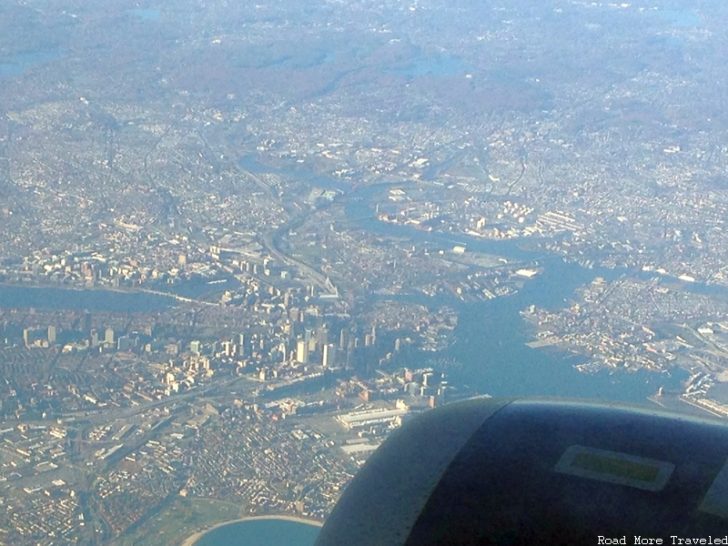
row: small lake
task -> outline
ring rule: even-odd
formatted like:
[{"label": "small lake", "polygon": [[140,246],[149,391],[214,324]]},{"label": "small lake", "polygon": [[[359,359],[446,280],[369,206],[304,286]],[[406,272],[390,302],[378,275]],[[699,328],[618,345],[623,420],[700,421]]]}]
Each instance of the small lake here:
[{"label": "small lake", "polygon": [[159,9],[147,8],[133,8],[125,12],[140,19],[144,21],[150,21],[155,22],[160,20],[161,16],[161,12]]},{"label": "small lake", "polygon": [[62,53],[57,49],[44,49],[40,50],[19,53],[6,58],[0,58],[0,78],[5,77],[12,77],[21,75],[28,70],[34,67],[51,62],[60,58]]},{"label": "small lake", "polygon": [[413,77],[432,76],[443,77],[460,75],[468,71],[468,66],[460,57],[442,54],[443,55],[421,56],[414,59],[405,65],[392,68],[388,71],[406,77]]},{"label": "small lake", "polygon": [[701,19],[694,9],[684,8],[682,9],[664,9],[657,12],[660,18],[665,22],[673,25],[673,26],[686,28],[699,26],[701,23]]}]

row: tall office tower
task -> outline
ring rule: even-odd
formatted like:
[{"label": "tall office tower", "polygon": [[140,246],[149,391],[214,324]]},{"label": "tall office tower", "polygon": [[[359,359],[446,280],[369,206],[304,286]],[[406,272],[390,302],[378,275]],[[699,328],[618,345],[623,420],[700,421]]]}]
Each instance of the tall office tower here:
[{"label": "tall office tower", "polygon": [[349,339],[348,332],[346,329],[342,329],[340,333],[339,346],[340,349],[346,349],[348,346]]},{"label": "tall office tower", "polygon": [[31,329],[29,328],[24,328],[23,331],[23,338],[24,344],[27,348],[30,344],[31,334]]},{"label": "tall office tower", "polygon": [[117,345],[117,351],[127,352],[132,350],[133,346],[133,341],[128,335],[118,336]]},{"label": "tall office tower", "polygon": [[336,365],[336,347],[332,344],[327,344],[323,346],[322,361],[322,366],[327,369]]},{"label": "tall office tower", "polygon": [[304,339],[307,345],[308,351],[310,353],[315,352],[317,347],[316,341],[317,341],[315,336],[311,329],[306,328],[304,334]]},{"label": "tall office tower", "polygon": [[276,355],[281,355],[281,362],[285,362],[286,358],[286,354],[287,350],[286,349],[287,345],[284,341],[280,341],[274,350],[271,351],[271,357],[275,356]]},{"label": "tall office tower", "polygon": [[323,326],[317,331],[316,335],[317,343],[322,347],[329,343],[328,339],[329,335],[328,334],[328,330],[326,326]]},{"label": "tall office tower", "polygon": [[84,313],[82,323],[82,330],[85,335],[88,335],[91,331],[92,320],[92,316],[90,312],[88,311],[84,311]]},{"label": "tall office tower", "polygon": [[97,330],[92,328],[90,331],[90,343],[91,347],[97,347],[99,344],[99,335]]},{"label": "tall office tower", "polygon": [[115,334],[113,328],[108,327],[110,328],[106,328],[105,333],[104,341],[106,344],[113,345],[115,340]]},{"label": "tall office tower", "polygon": [[47,331],[47,338],[50,345],[55,344],[57,340],[57,334],[56,327],[53,325],[49,325]]},{"label": "tall office tower", "polygon": [[249,342],[246,335],[242,333],[238,335],[237,346],[238,344],[237,351],[239,355],[244,357],[249,355]]},{"label": "tall office tower", "polygon": [[199,355],[201,351],[201,342],[198,340],[193,340],[191,341],[190,342],[190,352]]},{"label": "tall office tower", "polygon": [[234,354],[234,345],[232,341],[227,340],[222,343],[223,349],[225,356],[233,356]]},{"label": "tall office tower", "polygon": [[308,344],[305,339],[300,339],[297,341],[296,356],[296,361],[300,363],[304,364],[308,363]]}]

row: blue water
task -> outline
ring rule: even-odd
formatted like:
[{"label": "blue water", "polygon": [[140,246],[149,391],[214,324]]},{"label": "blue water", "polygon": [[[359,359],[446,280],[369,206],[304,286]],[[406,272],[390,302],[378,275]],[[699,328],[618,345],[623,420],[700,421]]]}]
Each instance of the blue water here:
[{"label": "blue water", "polygon": [[456,342],[446,353],[464,366],[452,378],[455,384],[466,383],[475,390],[499,397],[539,396],[581,398],[642,404],[662,386],[669,390],[679,389],[681,382],[687,378],[687,372],[677,369],[668,374],[643,371],[635,373],[604,371],[589,375],[579,372],[573,366],[583,360],[555,349],[533,349],[525,345],[531,338],[518,311],[532,304],[548,308],[563,306],[563,299],[571,288],[591,280],[586,270],[573,269],[556,263],[546,268],[541,276],[526,284],[518,294],[485,302],[460,306],[460,320],[455,332]]},{"label": "blue water", "polygon": [[662,20],[677,27],[682,27],[686,28],[699,26],[701,22],[700,18],[694,9],[685,8],[683,9],[669,9],[659,10],[657,13]]},{"label": "blue water", "polygon": [[32,287],[0,284],[0,307],[16,308],[61,309],[118,312],[147,312],[165,308],[177,303],[171,298],[141,293],[129,293],[106,290],[77,290],[64,288],[46,287]]},{"label": "blue water", "polygon": [[444,354],[463,365],[450,375],[453,384],[465,384],[478,392],[500,397],[540,396],[584,398],[642,404],[662,386],[667,390],[677,390],[689,374],[678,368],[667,373],[641,371],[636,373],[608,370],[589,375],[580,372],[573,367],[584,360],[555,349],[532,349],[526,345],[532,338],[519,312],[531,305],[552,310],[566,306],[577,288],[589,284],[597,275],[612,280],[625,272],[600,268],[590,269],[541,252],[524,248],[516,241],[486,240],[468,236],[426,232],[407,226],[382,223],[375,219],[372,203],[384,187],[368,187],[357,192],[361,199],[351,201],[347,207],[347,215],[359,228],[383,235],[403,237],[413,241],[426,241],[447,250],[455,244],[461,244],[472,250],[503,256],[512,262],[530,262],[537,259],[543,270],[542,274],[524,284],[523,288],[515,295],[482,302],[464,304],[455,299],[450,303],[459,311],[459,322],[455,332],[456,343]]},{"label": "blue water", "polygon": [[257,160],[255,156],[247,155],[238,160],[239,165],[246,170],[255,173],[272,173],[284,176],[288,176],[305,182],[312,186],[317,186],[332,190],[345,191],[350,190],[350,184],[340,179],[326,177],[317,174],[305,167],[277,168],[273,166],[264,165]]},{"label": "blue water", "polygon": [[[383,235],[402,237],[415,242],[426,242],[447,250],[455,244],[464,244],[470,249],[505,257],[512,263],[537,261],[543,270],[542,274],[524,283],[523,288],[515,295],[477,303],[463,303],[453,298],[449,303],[459,311],[460,319],[455,334],[456,343],[443,354],[462,364],[451,375],[451,384],[465,384],[479,392],[499,396],[554,396],[588,398],[638,403],[643,403],[661,387],[676,391],[688,374],[678,368],[669,373],[605,371],[587,376],[574,368],[580,359],[555,349],[532,349],[525,345],[532,337],[519,312],[531,305],[549,309],[557,309],[568,304],[576,289],[590,282],[598,275],[611,280],[624,272],[602,269],[588,269],[537,250],[530,250],[513,241],[493,241],[464,236],[423,232],[407,226],[387,224],[377,221],[373,210],[378,194],[386,190],[387,184],[358,189],[348,197],[346,208],[348,221],[360,229]],[[146,311],[171,305],[175,302],[167,298],[99,290],[81,291],[56,288],[31,288],[0,285],[0,306],[121,311]],[[312,184],[333,188],[340,187],[341,181],[317,177],[311,172],[305,178]],[[258,173],[266,168],[248,157],[244,167]],[[305,175],[296,169],[295,176]]]},{"label": "blue water", "polygon": [[161,17],[161,12],[159,9],[145,8],[135,8],[127,10],[127,13],[145,21],[159,21]]},{"label": "blue water", "polygon": [[[585,374],[574,368],[582,359],[554,348],[532,349],[525,344],[533,339],[520,313],[531,305],[552,310],[567,306],[576,289],[589,283],[598,276],[611,280],[627,272],[601,268],[589,269],[541,251],[525,248],[522,242],[510,240],[487,240],[469,236],[421,231],[409,226],[383,223],[375,218],[374,205],[391,184],[384,183],[357,189],[347,197],[346,218],[351,225],[374,234],[404,238],[414,242],[426,242],[447,250],[459,243],[472,250],[504,257],[511,263],[538,263],[544,269],[542,274],[524,284],[523,288],[515,295],[476,303],[463,303],[453,298],[447,302],[459,312],[459,323],[454,333],[456,341],[442,356],[450,357],[460,364],[451,374],[451,384],[464,384],[479,392],[501,397],[540,396],[583,398],[643,404],[662,386],[667,390],[678,390],[689,374],[680,368],[664,373],[642,371],[635,373],[607,370],[594,374]],[[295,175],[332,189],[341,187],[340,181],[302,173],[296,169]],[[272,170],[249,157],[244,159],[244,168],[259,173]],[[416,295],[405,296],[425,305],[444,303]],[[433,355],[423,355],[423,362]]]},{"label": "blue water", "polygon": [[215,529],[204,535],[196,542],[194,546],[312,546],[319,532],[319,527],[294,521],[273,519],[275,520],[248,520],[229,524]]},{"label": "blue water", "polygon": [[0,78],[7,77],[17,76],[22,74],[32,67],[44,64],[60,58],[61,52],[56,49],[50,49],[46,50],[41,50],[19,53],[7,58],[0,59]]},{"label": "blue water", "polygon": [[424,56],[418,57],[409,62],[408,64],[390,69],[391,72],[408,77],[435,76],[441,77],[458,75],[467,72],[467,64],[461,59],[456,56],[444,55]]}]

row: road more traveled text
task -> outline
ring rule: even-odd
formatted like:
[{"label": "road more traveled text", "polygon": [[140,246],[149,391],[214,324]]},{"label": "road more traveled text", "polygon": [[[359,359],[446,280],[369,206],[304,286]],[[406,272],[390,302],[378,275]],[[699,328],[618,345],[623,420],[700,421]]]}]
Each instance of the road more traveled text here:
[{"label": "road more traveled text", "polygon": [[597,538],[597,545],[611,546],[624,545],[630,545],[634,546],[641,545],[667,545],[690,546],[698,545],[709,546],[723,545],[728,546],[728,535],[716,537],[712,536],[702,537],[687,537],[672,535],[666,538],[660,537],[633,536],[631,542],[626,535],[618,537],[610,537],[599,535]]}]

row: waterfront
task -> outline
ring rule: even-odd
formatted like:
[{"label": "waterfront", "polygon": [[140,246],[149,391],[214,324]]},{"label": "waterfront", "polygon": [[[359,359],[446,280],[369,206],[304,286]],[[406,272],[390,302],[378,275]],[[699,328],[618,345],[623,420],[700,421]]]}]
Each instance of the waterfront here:
[{"label": "waterfront", "polygon": [[[501,397],[537,396],[581,398],[642,404],[652,404],[649,400],[661,386],[668,392],[681,391],[681,383],[689,376],[685,370],[675,368],[665,373],[605,370],[590,374],[581,373],[574,366],[582,361],[578,357],[556,349],[534,349],[527,346],[529,328],[520,313],[531,305],[551,310],[566,306],[578,288],[600,277],[610,281],[626,274],[641,275],[645,273],[622,269],[588,268],[538,249],[534,241],[484,239],[462,234],[454,235],[420,230],[406,225],[380,222],[376,217],[376,206],[382,193],[393,187],[389,182],[357,188],[349,194],[341,194],[338,199],[343,201],[347,220],[351,226],[382,237],[403,238],[416,244],[434,244],[445,252],[460,244],[469,250],[501,257],[511,263],[536,264],[543,270],[540,275],[525,282],[522,288],[514,295],[476,303],[464,303],[452,297],[446,302],[421,295],[396,295],[391,299],[406,298],[429,306],[447,303],[458,309],[459,323],[455,333],[456,342],[441,355],[453,360],[459,364],[450,374],[454,384],[465,385],[472,391]],[[258,174],[271,171],[305,179],[315,185],[341,192],[341,182],[300,169],[282,170],[268,168],[249,156],[239,162],[246,169]],[[290,226],[278,229],[278,237],[284,236]],[[694,285],[690,289],[701,290],[702,286]]]},{"label": "waterfront", "polygon": [[135,292],[130,292],[102,289],[82,289],[59,287],[41,287],[6,284],[0,284],[0,308],[25,308],[122,312],[150,312],[172,306],[176,302],[171,297]]},{"label": "waterfront", "polygon": [[319,524],[304,519],[287,517],[270,517],[262,516],[242,519],[236,521],[219,524],[204,532],[193,535],[184,542],[182,546],[312,546],[319,532]]},{"label": "waterfront", "polygon": [[[452,235],[422,231],[406,225],[386,223],[376,220],[373,204],[376,196],[387,184],[360,189],[356,198],[348,203],[347,215],[359,228],[388,237],[405,237],[409,240],[434,244],[446,251],[458,244],[474,251],[500,256],[512,263],[537,264],[543,269],[541,274],[530,280],[514,295],[476,303],[449,302],[457,308],[459,317],[455,343],[444,354],[460,364],[451,376],[455,384],[466,385],[475,391],[501,397],[538,396],[580,398],[643,404],[662,386],[668,391],[677,391],[689,374],[677,367],[668,373],[641,371],[634,373],[606,370],[593,374],[581,373],[573,366],[581,361],[577,357],[556,349],[533,349],[529,347],[528,327],[519,313],[531,305],[551,310],[566,306],[578,288],[591,282],[598,276],[610,281],[628,272],[624,270],[585,267],[539,250],[529,250],[520,240],[485,240],[466,235]],[[426,298],[418,298],[420,303],[426,303]]]},{"label": "waterfront", "polygon": [[[527,346],[529,330],[519,312],[532,305],[547,309],[557,309],[566,305],[577,289],[600,276],[611,281],[627,271],[584,267],[538,250],[527,249],[519,240],[488,240],[462,235],[455,236],[418,230],[408,226],[384,223],[377,220],[374,213],[376,197],[390,185],[382,184],[356,190],[345,198],[346,217],[359,228],[384,237],[405,237],[412,242],[434,244],[446,251],[459,243],[471,250],[503,257],[512,263],[539,264],[543,273],[525,282],[517,294],[477,303],[464,303],[452,297],[447,303],[458,309],[459,323],[455,333],[455,343],[441,355],[452,359],[459,364],[450,374],[453,385],[466,385],[473,391],[501,397],[522,396],[551,396],[598,399],[643,404],[662,386],[667,391],[678,391],[688,373],[676,368],[665,374],[642,371],[635,373],[606,370],[593,374],[584,374],[573,367],[580,362],[577,357],[555,349],[533,349]],[[144,312],[167,307],[175,303],[173,299],[154,295],[103,290],[86,290],[0,285],[0,306]],[[265,169],[248,157],[244,167],[257,172]],[[418,294],[414,299],[427,305],[442,303]],[[317,184],[335,189],[336,181],[318,178]],[[199,296],[199,286],[191,286],[190,295]],[[280,230],[281,235],[287,231],[285,227]],[[313,172],[307,176],[314,180]]]},{"label": "waterfront", "polygon": [[[5,114],[0,118],[0,285],[0,321],[0,499],[0,542],[19,546],[44,543],[178,546],[196,531],[239,534],[244,516],[283,514],[325,521],[347,484],[389,433],[427,409],[474,396],[577,398],[728,414],[728,209],[721,21],[728,15],[721,2],[688,3],[525,2],[389,3],[94,2],[48,3],[10,0],[3,4],[0,85]],[[432,430],[433,446],[446,439]]]},{"label": "waterfront", "polygon": [[446,354],[462,364],[460,371],[452,375],[455,384],[466,384],[473,390],[499,397],[514,397],[537,396],[577,398],[624,402],[634,404],[648,404],[648,398],[656,393],[660,386],[669,391],[679,390],[682,381],[687,378],[688,373],[676,368],[665,374],[643,371],[632,373],[621,371],[603,370],[593,374],[580,373],[574,366],[581,359],[556,349],[534,349],[527,346],[528,338],[518,311],[521,302],[530,301],[527,292],[481,304],[462,305],[460,309],[460,320],[454,344]]}]

